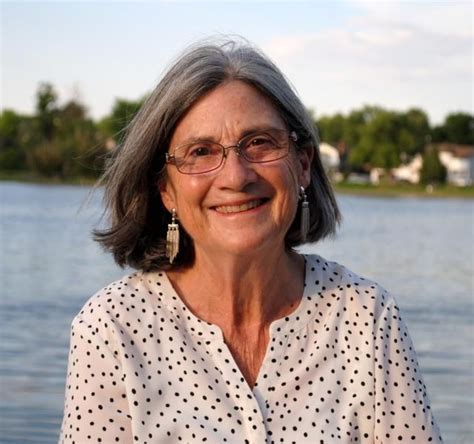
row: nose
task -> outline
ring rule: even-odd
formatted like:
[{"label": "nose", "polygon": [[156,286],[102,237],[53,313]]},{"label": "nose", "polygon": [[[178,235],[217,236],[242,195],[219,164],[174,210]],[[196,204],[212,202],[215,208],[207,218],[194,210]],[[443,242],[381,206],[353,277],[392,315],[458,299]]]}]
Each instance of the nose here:
[{"label": "nose", "polygon": [[225,188],[241,191],[247,185],[255,181],[257,177],[257,175],[254,169],[254,165],[246,160],[240,153],[240,148],[237,146],[230,146],[225,148],[224,159],[224,164],[219,172],[219,185]]},{"label": "nose", "polygon": [[241,148],[237,145],[232,145],[224,148],[224,152],[223,157],[224,155],[224,161],[225,161],[230,151],[233,150],[236,155],[240,157],[241,157]]}]

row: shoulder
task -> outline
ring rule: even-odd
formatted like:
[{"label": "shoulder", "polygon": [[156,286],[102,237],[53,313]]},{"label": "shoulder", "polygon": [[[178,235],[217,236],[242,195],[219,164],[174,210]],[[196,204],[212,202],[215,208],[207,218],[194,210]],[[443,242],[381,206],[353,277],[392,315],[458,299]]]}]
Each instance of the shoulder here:
[{"label": "shoulder", "polygon": [[387,306],[396,306],[396,302],[392,295],[387,292],[382,286],[370,279],[361,276],[342,265],[336,262],[330,261],[318,255],[305,255],[306,263],[306,284],[310,293],[320,298],[325,298],[331,301],[334,301],[333,305],[337,305],[353,313],[363,313],[377,320],[386,309]]},{"label": "shoulder", "polygon": [[118,326],[128,327],[145,322],[151,317],[156,315],[162,307],[159,302],[164,293],[160,289],[166,279],[165,273],[146,273],[137,271],[109,284],[90,297],[73,320],[73,328],[81,324],[95,329],[96,333],[107,335],[107,330],[115,330]]}]

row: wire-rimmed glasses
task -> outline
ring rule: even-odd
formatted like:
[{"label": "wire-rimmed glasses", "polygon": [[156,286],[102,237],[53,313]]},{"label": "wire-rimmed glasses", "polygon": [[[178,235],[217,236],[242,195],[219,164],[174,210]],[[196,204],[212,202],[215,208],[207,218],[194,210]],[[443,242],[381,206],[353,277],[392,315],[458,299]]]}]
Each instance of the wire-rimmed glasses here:
[{"label": "wire-rimmed glasses", "polygon": [[209,172],[219,168],[223,163],[228,154],[229,150],[233,149],[237,155],[241,156],[247,161],[253,163],[263,163],[275,161],[285,157],[289,154],[290,141],[297,142],[297,136],[295,132],[288,133],[286,130],[274,129],[265,129],[265,130],[254,132],[243,137],[237,144],[226,147],[216,142],[205,140],[199,140],[184,144],[172,149],[171,153],[166,153],[166,163],[174,164],[180,173],[187,174],[200,174]]}]

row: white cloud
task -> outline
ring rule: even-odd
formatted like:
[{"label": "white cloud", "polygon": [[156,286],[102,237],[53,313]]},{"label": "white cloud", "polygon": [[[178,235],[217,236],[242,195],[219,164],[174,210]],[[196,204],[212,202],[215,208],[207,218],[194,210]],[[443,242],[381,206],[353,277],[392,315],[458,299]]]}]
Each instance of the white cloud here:
[{"label": "white cloud", "polygon": [[[455,5],[454,12],[439,3],[415,3],[405,4],[389,2],[375,3],[362,3],[363,14],[346,22],[345,26],[307,34],[284,36],[268,41],[264,48],[294,83],[307,105],[317,109],[318,114],[349,110],[369,102],[402,110],[415,105],[426,110],[435,122],[440,122],[448,112],[460,110],[472,112],[473,45],[472,28],[465,26],[465,16],[472,12],[472,5]],[[459,21],[459,26],[444,24],[443,15],[446,21],[455,16]]]},{"label": "white cloud", "polygon": [[389,21],[413,25],[419,29],[428,30],[435,30],[440,33],[467,36],[472,36],[473,24],[473,5],[471,1],[446,0],[368,0],[364,1],[358,0],[345,0],[350,4],[357,7],[361,10],[368,16],[376,20]]}]

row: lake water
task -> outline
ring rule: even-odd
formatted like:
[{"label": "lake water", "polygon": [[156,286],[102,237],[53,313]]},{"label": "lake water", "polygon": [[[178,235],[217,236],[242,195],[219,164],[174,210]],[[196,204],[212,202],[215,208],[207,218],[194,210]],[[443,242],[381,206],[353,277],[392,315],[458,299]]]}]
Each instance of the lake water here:
[{"label": "lake water", "polygon": [[[34,185],[3,182],[0,186],[1,237],[0,270],[1,288],[0,311],[0,442],[5,444],[54,443],[57,439],[62,413],[70,323],[85,301],[101,287],[124,274],[90,239],[89,232],[98,221],[100,214],[100,196],[96,195],[85,208],[80,209],[91,189],[82,187]],[[466,444],[474,442],[474,338],[473,251],[474,201],[407,198],[394,199],[338,196],[345,220],[336,240],[305,247],[304,252],[315,252],[344,264],[356,272],[376,280],[396,296],[414,341],[434,411],[446,443]]]}]

